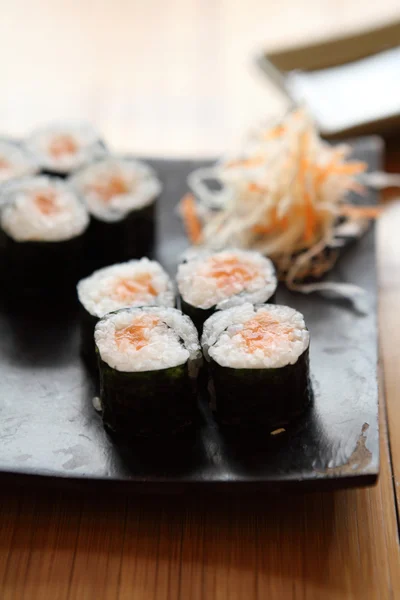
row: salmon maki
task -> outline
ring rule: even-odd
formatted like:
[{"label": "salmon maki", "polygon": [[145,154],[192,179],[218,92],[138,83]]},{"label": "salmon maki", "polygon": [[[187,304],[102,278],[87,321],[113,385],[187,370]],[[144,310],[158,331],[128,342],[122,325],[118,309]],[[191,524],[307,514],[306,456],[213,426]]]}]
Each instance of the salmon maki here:
[{"label": "salmon maki", "polygon": [[103,419],[105,426],[115,432],[127,437],[169,434],[181,430],[193,422],[196,410],[196,380],[201,362],[201,352],[196,330],[189,318],[176,309],[160,307],[122,309],[104,316],[97,324],[95,330],[95,340],[100,376],[100,397]]},{"label": "salmon maki", "polygon": [[88,251],[96,267],[150,255],[153,249],[155,232],[155,219],[156,201],[161,192],[161,184],[152,168],[144,163],[133,159],[121,157],[108,157],[89,166],[72,177],[70,181],[83,200],[91,216],[91,224]]},{"label": "salmon maki", "polygon": [[7,282],[6,289],[23,299],[27,295],[43,295],[47,298],[72,293],[79,278],[84,245],[84,235],[89,224],[89,215],[75,193],[60,179],[42,176],[23,179],[7,184],[0,196],[0,233],[3,258],[4,276]]},{"label": "salmon maki", "polygon": [[96,365],[94,342],[94,329],[99,319],[108,313],[127,307],[134,307],[150,305],[154,306],[175,307],[174,287],[172,281],[159,263],[145,258],[109,266],[96,271],[91,275],[80,281],[77,286],[77,294],[82,309],[81,328],[81,351],[88,365],[92,367]]},{"label": "salmon maki", "polygon": [[210,387],[213,403],[218,419],[222,424],[246,428],[275,428],[288,423],[305,410],[310,400],[309,359],[309,335],[302,314],[288,306],[244,304],[215,314],[205,322],[202,340],[203,351],[210,367]]},{"label": "salmon maki", "polygon": [[214,253],[201,253],[192,255],[178,267],[177,282],[183,312],[191,317],[201,334],[204,321],[217,310],[222,310],[248,302],[257,303],[274,302],[277,285],[277,281],[273,264],[269,259],[256,252],[236,249],[232,249]]},{"label": "salmon maki", "polygon": [[39,165],[42,173],[62,177],[66,177],[86,165],[106,155],[106,148],[99,135],[90,124],[83,122],[66,122],[64,123],[55,123],[37,129],[27,138],[25,145]]},{"label": "salmon maki", "polygon": [[18,178],[36,175],[39,171],[39,167],[33,156],[29,153],[23,145],[15,141],[4,139],[0,139],[0,185],[6,184],[6,183]]}]

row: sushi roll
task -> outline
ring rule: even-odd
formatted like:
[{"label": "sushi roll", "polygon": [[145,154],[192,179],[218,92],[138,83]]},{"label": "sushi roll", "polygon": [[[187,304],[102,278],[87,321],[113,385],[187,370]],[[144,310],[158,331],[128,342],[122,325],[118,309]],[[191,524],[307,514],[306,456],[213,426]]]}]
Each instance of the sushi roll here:
[{"label": "sushi roll", "polygon": [[202,338],[202,348],[210,368],[210,389],[218,420],[225,425],[246,428],[274,428],[286,424],[304,411],[310,400],[309,361],[309,335],[302,314],[287,306],[273,305],[255,305],[247,304],[216,313],[205,322]]},{"label": "sushi roll", "polygon": [[14,179],[26,176],[31,176],[37,174],[39,170],[38,165],[29,152],[20,144],[10,140],[0,139],[0,186]]},{"label": "sushi roll", "polygon": [[196,410],[195,384],[201,362],[201,352],[196,330],[189,318],[176,309],[160,307],[122,309],[116,312],[108,314],[99,321],[95,329],[95,339],[100,375],[100,398],[104,424],[113,431],[128,436],[159,434],[167,434],[179,431],[193,422]]},{"label": "sushi roll", "polygon": [[9,292],[15,292],[23,300],[25,295],[43,294],[49,297],[59,293],[63,294],[69,290],[73,293],[74,287],[79,278],[83,249],[84,234],[89,224],[89,217],[87,211],[74,192],[61,180],[44,176],[20,179],[5,186],[0,198],[0,244],[3,273]]},{"label": "sushi roll", "polygon": [[106,154],[106,149],[98,134],[89,123],[82,122],[56,123],[35,130],[26,141],[26,146],[40,166],[42,173],[64,177],[93,161],[102,157]]},{"label": "sushi roll", "polygon": [[274,266],[269,259],[256,252],[236,249],[230,249],[214,253],[204,252],[189,254],[186,261],[179,265],[177,275],[177,282],[180,298],[182,311],[191,317],[196,326],[201,334],[204,321],[208,318],[217,310],[221,310],[240,305],[246,302],[259,303],[274,302],[277,283]]},{"label": "sushi roll", "polygon": [[126,307],[135,307],[148,305],[170,307],[174,307],[175,303],[174,287],[172,281],[158,262],[143,258],[99,269],[78,283],[77,288],[78,299],[82,308],[81,329],[81,346],[82,354],[89,366],[94,367],[96,363],[94,343],[94,328],[99,319],[108,313]]},{"label": "sushi roll", "polygon": [[152,254],[155,232],[155,203],[162,190],[161,185],[153,169],[144,163],[129,158],[109,157],[85,168],[71,178],[71,183],[83,199],[92,218],[89,242],[89,251],[92,255],[94,265],[101,266]]}]

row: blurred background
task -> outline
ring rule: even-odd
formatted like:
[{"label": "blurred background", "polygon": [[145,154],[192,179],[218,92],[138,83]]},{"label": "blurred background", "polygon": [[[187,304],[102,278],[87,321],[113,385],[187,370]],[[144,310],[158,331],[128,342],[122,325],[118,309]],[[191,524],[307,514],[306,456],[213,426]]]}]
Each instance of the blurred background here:
[{"label": "blurred background", "polygon": [[274,114],[285,105],[283,96],[254,65],[254,57],[258,53],[353,32],[400,18],[400,0],[251,0],[234,2],[228,0],[60,0],[1,0],[0,37],[1,41],[0,66],[2,89],[0,97],[0,132],[18,136],[51,119],[87,118],[101,130],[112,148],[147,155],[202,156],[215,154],[225,148],[238,133],[257,119]]}]

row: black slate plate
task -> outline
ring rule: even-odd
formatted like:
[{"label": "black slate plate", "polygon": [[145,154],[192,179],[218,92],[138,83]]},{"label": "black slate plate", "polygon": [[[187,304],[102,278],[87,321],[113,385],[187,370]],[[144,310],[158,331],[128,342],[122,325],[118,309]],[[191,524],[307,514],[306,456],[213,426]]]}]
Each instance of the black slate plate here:
[{"label": "black slate plate", "polygon": [[[274,489],[288,484],[338,487],[368,485],[376,481],[379,464],[377,365],[376,300],[374,234],[371,230],[361,241],[347,249],[330,278],[356,283],[367,289],[366,314],[359,314],[345,302],[328,300],[316,295],[304,296],[279,289],[277,302],[289,304],[303,312],[311,333],[311,369],[315,396],[313,406],[294,426],[280,435],[246,439],[228,438],[215,425],[205,404],[199,408],[199,421],[194,430],[184,437],[168,441],[142,442],[131,448],[117,446],[105,433],[101,420],[92,407],[94,387],[80,360],[78,351],[79,337],[75,308],[46,315],[40,312],[0,310],[0,472],[14,476],[41,476],[44,481],[71,483],[87,481],[106,482],[110,485],[135,485],[135,491],[147,492],[176,491],[184,489],[252,490],[259,487]],[[170,272],[174,271],[177,257],[187,244],[179,221],[174,212],[174,205],[186,190],[185,177],[198,164],[191,161],[150,161],[156,167],[165,186],[159,208],[157,256]],[[367,159],[373,170],[381,165],[381,144],[378,138],[366,138],[355,143],[356,157]]]}]

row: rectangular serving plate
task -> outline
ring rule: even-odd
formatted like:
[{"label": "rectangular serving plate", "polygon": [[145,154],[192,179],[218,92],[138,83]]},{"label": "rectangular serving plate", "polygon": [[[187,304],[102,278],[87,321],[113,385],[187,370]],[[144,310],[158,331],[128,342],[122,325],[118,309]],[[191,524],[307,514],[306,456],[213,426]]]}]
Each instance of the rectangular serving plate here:
[{"label": "rectangular serving plate", "polygon": [[[400,40],[400,21],[362,31],[295,47],[291,47],[269,52],[262,52],[256,59],[258,66],[286,97],[291,105],[297,105],[299,101],[290,83],[291,74],[297,72],[301,73],[303,91],[307,85],[307,95],[314,94],[313,102],[318,112],[320,107],[324,113],[329,106],[332,114],[339,111],[346,117],[346,125],[338,125],[334,120],[330,125],[326,119],[318,124],[322,135],[332,139],[361,135],[392,132],[400,127],[400,111],[393,107],[385,109],[385,94],[393,96],[394,91],[388,92],[376,86],[376,71],[371,67],[360,69],[360,61],[383,52],[399,48]],[[354,82],[355,87],[353,96],[357,98],[357,82],[361,77],[367,86],[371,83],[371,99],[376,98],[374,111],[376,115],[372,118],[367,110],[364,117],[365,94],[355,119],[348,111],[346,100],[342,96],[340,89],[350,89]],[[332,71],[337,68],[334,76],[335,86],[331,94],[321,91],[321,84],[316,89],[314,79],[317,72],[323,77],[330,73],[330,77],[322,88],[332,85]],[[393,71],[393,81],[396,86],[396,69],[385,59],[385,67]],[[345,67],[340,71],[340,67]]]},{"label": "rectangular serving plate", "polygon": [[[376,483],[379,465],[375,249],[373,230],[347,249],[329,279],[358,284],[366,290],[365,313],[356,312],[346,301],[333,301],[318,295],[293,294],[282,288],[278,290],[277,302],[290,305],[304,313],[311,335],[311,367],[314,401],[307,413],[283,433],[260,438],[234,439],[225,436],[216,425],[204,399],[199,404],[199,422],[191,433],[182,438],[135,443],[129,448],[114,443],[103,428],[101,419],[91,406],[95,388],[79,357],[79,327],[76,308],[65,311],[61,308],[47,315],[0,309],[0,472],[3,480],[43,482],[73,486],[93,483],[125,489],[129,486],[142,493],[178,492],[192,490],[253,491],[260,488],[271,491],[289,486],[319,488],[361,486]],[[164,182],[164,191],[158,205],[157,239],[156,256],[172,275],[175,271],[177,258],[188,245],[174,207],[186,190],[186,177],[190,171],[204,163],[190,161],[150,160]],[[380,168],[382,145],[379,138],[365,138],[354,143],[354,156],[368,161],[371,169]],[[372,192],[368,200],[375,203],[377,197]]]}]

